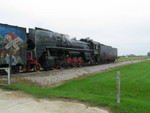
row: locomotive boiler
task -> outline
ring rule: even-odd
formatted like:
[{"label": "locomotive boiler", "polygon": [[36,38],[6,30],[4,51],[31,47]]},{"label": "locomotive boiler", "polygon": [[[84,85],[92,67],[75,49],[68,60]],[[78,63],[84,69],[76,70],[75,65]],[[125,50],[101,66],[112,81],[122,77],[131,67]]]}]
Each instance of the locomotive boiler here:
[{"label": "locomotive boiler", "polygon": [[51,68],[62,68],[68,66],[72,66],[83,65],[83,63],[89,61],[91,58],[91,54],[92,50],[90,50],[89,45],[88,43],[79,40],[73,39],[69,39],[69,36],[64,34],[57,33],[52,31],[39,28],[34,28],[36,29],[31,29],[29,30],[28,39],[28,50],[30,53],[32,57],[31,59],[35,60],[39,60],[38,61],[42,68],[46,69]]}]

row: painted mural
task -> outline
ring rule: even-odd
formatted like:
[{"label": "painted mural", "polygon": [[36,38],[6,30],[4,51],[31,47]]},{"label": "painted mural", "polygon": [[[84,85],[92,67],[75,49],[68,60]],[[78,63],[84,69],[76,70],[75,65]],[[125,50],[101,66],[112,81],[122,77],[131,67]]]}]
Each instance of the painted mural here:
[{"label": "painted mural", "polygon": [[[22,36],[24,37],[21,37],[20,33],[22,33],[22,31],[18,31],[17,29],[11,27],[11,28],[9,27],[5,28],[7,27],[0,26],[0,64],[9,64],[10,62],[10,52],[12,55],[12,65],[15,65],[24,63],[25,59],[25,53],[24,53],[26,49],[26,42],[25,44],[26,40],[25,41],[26,37],[26,36],[25,32]],[[8,32],[10,31],[15,31],[13,32]]]}]

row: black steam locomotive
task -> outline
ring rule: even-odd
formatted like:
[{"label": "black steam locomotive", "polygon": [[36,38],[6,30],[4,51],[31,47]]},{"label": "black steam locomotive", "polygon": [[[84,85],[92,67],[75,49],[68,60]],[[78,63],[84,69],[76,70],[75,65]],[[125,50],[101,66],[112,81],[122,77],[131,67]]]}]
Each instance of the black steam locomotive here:
[{"label": "black steam locomotive", "polygon": [[107,46],[98,42],[94,41],[89,38],[82,39],[78,40],[74,39],[70,39],[68,35],[57,33],[49,30],[38,28],[33,29],[29,29],[29,33],[26,33],[26,29],[20,27],[7,25],[5,24],[0,24],[0,56],[1,58],[0,63],[0,67],[5,66],[10,64],[10,49],[12,52],[11,61],[11,65],[18,71],[24,69],[27,71],[35,70],[36,71],[43,69],[45,70],[57,68],[61,68],[78,66],[89,65],[97,64],[114,62],[117,57],[117,49],[110,46]]}]

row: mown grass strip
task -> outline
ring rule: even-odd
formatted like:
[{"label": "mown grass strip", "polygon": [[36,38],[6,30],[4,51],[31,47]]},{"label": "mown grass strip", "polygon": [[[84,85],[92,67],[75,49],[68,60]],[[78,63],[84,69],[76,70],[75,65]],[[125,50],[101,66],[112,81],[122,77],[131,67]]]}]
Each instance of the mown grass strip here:
[{"label": "mown grass strip", "polygon": [[[115,113],[150,113],[150,70],[149,72],[150,61],[146,61],[140,63],[132,64],[105,72],[77,80],[72,81],[59,86],[54,88],[40,88],[35,86],[29,85],[15,84],[8,86],[4,88],[11,89],[21,90],[23,91],[30,94],[43,98],[65,98],[83,101],[92,104],[90,105],[101,106],[106,106],[110,108]],[[121,103],[119,104],[116,103],[116,72],[120,70],[121,76]]]}]

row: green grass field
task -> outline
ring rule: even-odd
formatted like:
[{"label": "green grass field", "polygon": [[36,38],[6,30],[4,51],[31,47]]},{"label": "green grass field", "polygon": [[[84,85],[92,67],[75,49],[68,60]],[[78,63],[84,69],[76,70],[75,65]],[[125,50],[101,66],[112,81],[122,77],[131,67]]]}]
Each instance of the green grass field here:
[{"label": "green grass field", "polygon": [[140,56],[142,57],[131,57],[125,58],[127,57],[122,57],[116,60],[119,61],[123,61],[130,60],[134,60],[143,59],[150,58],[150,57],[148,57],[142,56],[144,57]]},{"label": "green grass field", "polygon": [[[103,106],[107,107],[114,113],[150,113],[150,61],[146,61],[144,62],[138,63],[114,69],[107,72],[105,72],[77,80],[71,81],[57,87],[53,88],[42,88],[30,85],[28,85],[14,84],[9,86],[5,86],[5,88],[10,89],[14,89],[23,91],[41,98],[63,98],[77,100],[88,103],[91,105],[96,106]],[[116,103],[116,72],[120,70],[121,76],[121,103],[119,104]]]}]

